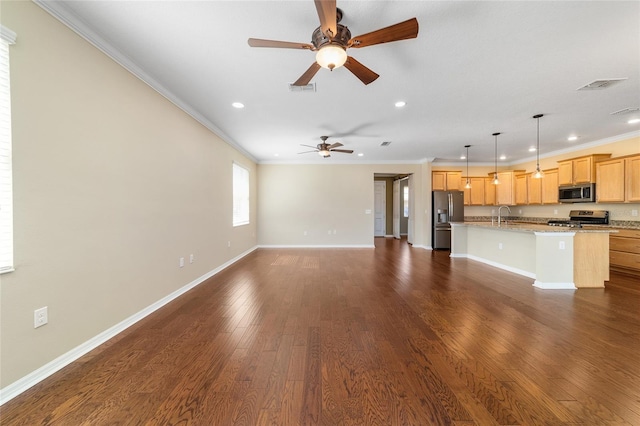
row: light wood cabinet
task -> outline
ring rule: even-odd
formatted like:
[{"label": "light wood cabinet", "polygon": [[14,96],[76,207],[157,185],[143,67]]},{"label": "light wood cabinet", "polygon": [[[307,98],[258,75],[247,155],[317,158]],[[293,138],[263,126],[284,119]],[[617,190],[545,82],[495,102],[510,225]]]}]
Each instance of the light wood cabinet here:
[{"label": "light wood cabinet", "polygon": [[472,188],[463,188],[466,184],[466,178],[462,178],[461,183],[462,187],[464,190],[464,204],[466,205],[473,206],[490,205],[494,204],[494,199],[487,199],[486,195],[487,181],[488,179],[481,177],[470,177],[469,180]]},{"label": "light wood cabinet", "polygon": [[636,202],[640,201],[640,154],[627,157],[620,157],[596,163],[596,196],[597,202]]},{"label": "light wood cabinet", "polygon": [[626,191],[626,202],[640,202],[640,155],[636,155],[625,159]]},{"label": "light wood cabinet", "polygon": [[611,269],[617,270],[629,273],[640,275],[640,230],[624,229],[620,229],[618,233],[614,233],[610,234],[610,265]]},{"label": "light wood cabinet", "polygon": [[596,179],[596,172],[595,168],[598,161],[610,158],[611,154],[594,154],[590,155],[564,160],[558,162],[558,185],[568,185],[584,183],[594,183]]},{"label": "light wood cabinet", "polygon": [[465,184],[461,185],[462,171],[432,171],[432,190],[462,190]]},{"label": "light wood cabinet", "polygon": [[491,178],[485,178],[484,182],[485,204],[486,205],[496,205],[496,185],[493,184],[493,179]]},{"label": "light wood cabinet", "polygon": [[514,170],[508,171],[498,172],[498,178],[500,183],[496,186],[496,205],[515,205],[515,197],[516,175],[522,174],[525,170]]},{"label": "light wood cabinet", "polygon": [[527,204],[528,202],[527,175],[523,174],[524,175],[519,175],[515,176],[515,204],[522,205]]},{"label": "light wood cabinet", "polygon": [[[545,175],[541,178],[535,178],[532,173],[527,175],[527,200],[528,204],[542,204],[542,189],[543,183],[547,176],[545,171]],[[557,186],[555,191],[557,194]]]},{"label": "light wood cabinet", "polygon": [[597,177],[596,198],[597,202],[625,202],[625,158],[618,158],[616,159],[596,163],[596,179]]},{"label": "light wood cabinet", "polygon": [[545,174],[542,180],[542,189],[541,200],[542,204],[559,204],[558,195],[558,169],[553,169],[551,170],[545,170],[544,172]]}]

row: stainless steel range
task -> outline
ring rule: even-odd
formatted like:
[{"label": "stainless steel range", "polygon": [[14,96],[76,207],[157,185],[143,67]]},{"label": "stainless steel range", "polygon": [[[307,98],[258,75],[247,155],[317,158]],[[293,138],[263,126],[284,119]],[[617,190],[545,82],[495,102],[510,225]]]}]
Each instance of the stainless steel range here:
[{"label": "stainless steel range", "polygon": [[549,220],[547,225],[553,226],[557,226],[579,228],[586,224],[599,225],[605,225],[609,223],[609,212],[602,210],[570,210],[569,219],[559,220]]}]

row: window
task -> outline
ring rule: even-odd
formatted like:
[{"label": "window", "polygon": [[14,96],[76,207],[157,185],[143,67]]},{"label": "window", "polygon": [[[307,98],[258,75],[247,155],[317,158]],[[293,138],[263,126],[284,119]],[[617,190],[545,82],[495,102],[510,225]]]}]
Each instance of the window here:
[{"label": "window", "polygon": [[249,170],[241,166],[234,162],[233,165],[233,226],[249,224]]},{"label": "window", "polygon": [[12,183],[12,167],[10,94],[9,57],[9,45],[15,43],[16,34],[0,24],[0,273],[13,271],[13,226]]},{"label": "window", "polygon": [[408,185],[405,185],[403,189],[403,197],[404,195],[403,202],[403,208],[404,206],[403,213],[403,217],[408,218],[409,216],[409,189]]}]

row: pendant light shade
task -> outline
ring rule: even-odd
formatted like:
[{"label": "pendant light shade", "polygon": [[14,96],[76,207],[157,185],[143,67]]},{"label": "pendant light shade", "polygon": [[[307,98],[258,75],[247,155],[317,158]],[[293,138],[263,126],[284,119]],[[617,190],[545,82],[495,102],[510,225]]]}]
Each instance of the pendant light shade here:
[{"label": "pendant light shade", "polygon": [[498,158],[497,149],[497,136],[501,134],[500,132],[497,132],[492,134],[495,138],[495,162],[494,177],[492,182],[494,185],[498,185],[500,183],[498,178],[497,169],[497,162]]},{"label": "pendant light shade", "polygon": [[469,177],[469,149],[470,145],[465,145],[466,151],[466,183],[465,187],[466,189],[470,189],[471,187],[471,185]]},{"label": "pendant light shade", "polygon": [[533,116],[537,121],[537,144],[536,149],[537,157],[536,170],[534,174],[533,175],[534,178],[539,179],[543,177],[545,174],[541,171],[539,162],[540,144],[540,134],[539,127],[540,118],[543,117],[543,114],[538,114]]}]

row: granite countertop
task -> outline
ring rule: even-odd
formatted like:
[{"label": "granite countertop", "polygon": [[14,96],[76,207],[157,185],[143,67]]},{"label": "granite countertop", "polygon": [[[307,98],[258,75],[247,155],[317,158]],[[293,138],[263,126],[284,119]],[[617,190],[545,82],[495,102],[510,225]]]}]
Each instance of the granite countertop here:
[{"label": "granite countertop", "polygon": [[[640,230],[640,221],[618,220],[611,219],[608,225],[583,225],[583,229],[625,229]],[[558,217],[549,218],[543,217],[529,217],[508,215],[506,218],[509,223],[523,223],[541,225],[547,225],[548,220],[559,219]],[[487,222],[491,223],[491,216],[465,216],[465,223],[478,223]]]},{"label": "granite countertop", "polygon": [[593,227],[574,228],[554,226],[544,224],[524,222],[515,222],[507,221],[505,225],[504,221],[499,228],[497,223],[485,222],[453,222],[452,225],[462,225],[500,230],[504,231],[527,232],[568,233],[566,232],[592,233],[613,233],[618,232],[610,227],[601,227],[597,228]]}]

